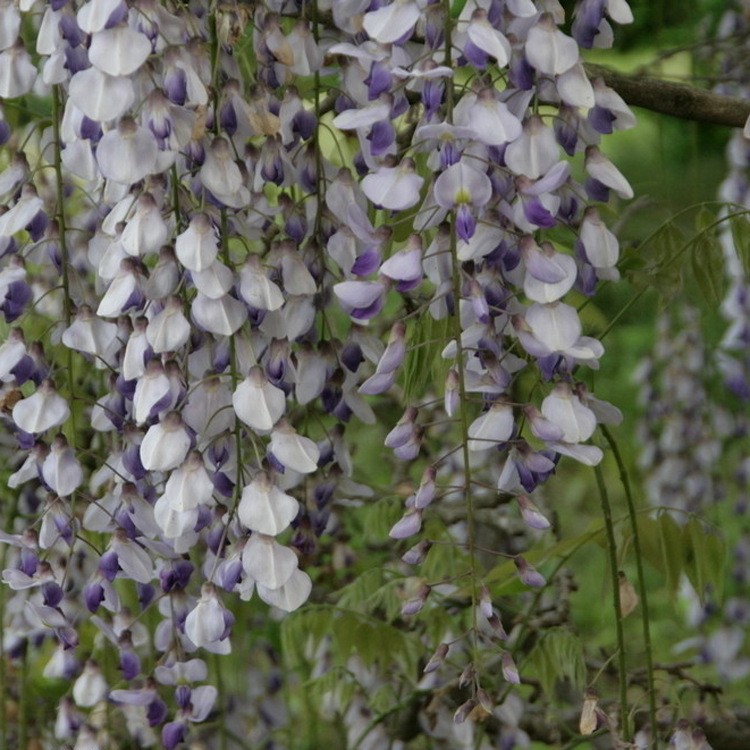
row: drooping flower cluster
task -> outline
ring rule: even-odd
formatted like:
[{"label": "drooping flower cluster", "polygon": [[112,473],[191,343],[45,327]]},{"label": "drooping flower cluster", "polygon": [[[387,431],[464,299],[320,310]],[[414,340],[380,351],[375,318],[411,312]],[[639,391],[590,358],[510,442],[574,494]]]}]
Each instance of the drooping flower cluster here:
[{"label": "drooping flower cluster", "polygon": [[[409,403],[384,445],[422,477],[390,535],[402,540],[419,533],[429,505],[457,494],[465,516],[449,533],[475,559],[473,498],[487,482],[516,499],[512,510],[535,531],[550,526],[531,494],[551,476],[561,455],[595,466],[603,452],[590,442],[598,424],[618,421],[619,412],[590,393],[578,368],[596,368],[604,346],[585,333],[575,305],[603,280],[617,279],[618,243],[595,204],[633,196],[627,180],[600,150],[601,136],[634,125],[631,111],[612,89],[587,77],[578,48],[611,44],[611,24],[633,20],[625,0],[580,3],[569,36],[557,0],[468,1],[455,19],[442,4],[348,0],[300,4],[270,0],[255,6],[111,0],[41,4],[27,0],[0,5],[0,98],[20,104],[0,118],[5,167],[0,175],[0,306],[10,330],[0,349],[5,422],[14,439],[12,487],[20,506],[3,540],[13,548],[2,577],[16,593],[6,609],[6,651],[19,654],[29,642],[57,642],[49,674],[75,680],[52,731],[57,742],[108,742],[95,708],[107,699],[123,708],[131,737],[176,748],[211,711],[217,695],[196,652],[230,653],[234,594],[291,612],[309,598],[313,582],[301,566],[328,527],[340,493],[355,494],[349,437],[377,419],[367,396],[390,398],[402,375],[413,331],[427,317],[447,323],[446,380],[430,389],[434,405]],[[78,646],[87,619],[118,654],[119,675],[108,674]],[[475,659],[479,620],[505,639],[499,613],[473,580]],[[21,113],[33,94],[52,101],[52,123],[26,123]],[[527,587],[542,587],[546,580],[513,548],[504,548]],[[471,663],[472,696],[460,716],[486,703],[479,663]],[[520,680],[509,650],[501,651],[502,672],[511,684]],[[423,584],[411,600],[411,613],[421,610],[433,589]],[[430,553],[427,537],[404,559],[414,565]],[[423,457],[432,435],[449,454]],[[571,163],[582,165],[585,185],[572,178]],[[152,633],[140,627],[144,612],[155,625]]]}]

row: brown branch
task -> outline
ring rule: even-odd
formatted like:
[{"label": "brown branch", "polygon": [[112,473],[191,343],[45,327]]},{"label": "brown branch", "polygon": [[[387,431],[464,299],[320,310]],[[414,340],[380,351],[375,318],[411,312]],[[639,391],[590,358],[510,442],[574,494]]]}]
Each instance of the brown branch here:
[{"label": "brown branch", "polygon": [[624,74],[603,66],[587,63],[585,67],[590,78],[600,78],[623,98],[627,104],[639,107],[678,118],[732,127],[742,128],[750,115],[750,100],[725,96],[689,85],[641,75]]}]

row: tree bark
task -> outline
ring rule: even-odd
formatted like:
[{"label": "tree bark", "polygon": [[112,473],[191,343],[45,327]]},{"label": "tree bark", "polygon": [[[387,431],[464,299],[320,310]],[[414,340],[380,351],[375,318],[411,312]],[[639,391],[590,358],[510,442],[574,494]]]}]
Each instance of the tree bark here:
[{"label": "tree bark", "polygon": [[743,128],[750,115],[750,100],[726,96],[685,84],[642,75],[624,74],[604,66],[587,63],[584,67],[591,78],[600,78],[620,95],[627,104],[678,118],[731,127]]}]

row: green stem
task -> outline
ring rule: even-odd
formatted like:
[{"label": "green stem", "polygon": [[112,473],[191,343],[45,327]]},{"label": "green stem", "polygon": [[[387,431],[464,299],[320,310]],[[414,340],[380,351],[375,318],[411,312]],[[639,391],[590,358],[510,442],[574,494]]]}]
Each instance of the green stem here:
[{"label": "green stem", "polygon": [[[67,242],[67,227],[64,207],[65,203],[61,148],[61,133],[60,124],[61,110],[60,91],[59,86],[52,86],[52,101],[53,113],[52,122],[54,141],[54,165],[56,188],[56,206],[55,217],[57,222],[61,257],[64,319],[66,328],[70,326],[72,318],[72,302],[70,293],[69,262],[69,250]],[[76,449],[75,390],[75,379],[73,351],[66,347],[69,394],[70,398],[70,417],[68,438],[72,447]]]},{"label": "green stem", "polygon": [[473,505],[471,459],[468,446],[469,437],[468,432],[469,424],[466,406],[469,402],[465,381],[464,364],[464,352],[461,338],[462,330],[459,311],[461,295],[461,269],[458,257],[455,224],[451,228],[452,279],[453,286],[454,312],[452,317],[453,327],[453,337],[456,343],[456,358],[459,384],[461,445],[464,478],[463,491],[466,510],[467,537],[471,583],[473,659],[476,668],[479,663],[478,627],[477,616],[478,596],[477,585],[477,569],[475,548],[474,510]]},{"label": "green stem", "polygon": [[19,747],[24,750],[28,747],[28,699],[28,650],[30,646],[28,640],[24,645],[24,649],[21,658],[19,681],[18,735]]},{"label": "green stem", "polygon": [[[9,694],[7,682],[7,665],[5,657],[0,653],[0,750],[8,750],[7,733],[7,715],[5,698]],[[4,523],[3,530],[10,532],[18,509],[19,493],[13,493]],[[5,621],[6,587],[0,584],[0,626],[4,628]],[[0,552],[0,569],[5,569],[8,546],[4,543]]]},{"label": "green stem", "polygon": [[218,695],[217,707],[219,718],[219,736],[220,750],[227,750],[228,746],[229,733],[226,725],[227,707],[226,695],[222,665],[222,660],[220,655],[214,654],[215,685],[217,689]]},{"label": "green stem", "polygon": [[636,560],[638,587],[641,605],[641,615],[645,653],[649,708],[649,718],[652,750],[658,750],[656,708],[656,696],[654,680],[653,656],[650,629],[650,621],[648,597],[643,566],[643,561],[637,519],[637,513],[627,470],[615,439],[608,428],[602,424],[602,433],[611,449],[617,465],[627,504],[630,523],[633,536],[633,543]]},{"label": "green stem", "polygon": [[622,612],[620,599],[616,541],[610,503],[602,471],[600,466],[595,466],[595,474],[599,492],[607,539],[607,550],[609,557],[609,563],[613,596],[618,654],[618,664],[621,720],[622,732],[625,743],[630,741],[628,714],[626,657]]}]

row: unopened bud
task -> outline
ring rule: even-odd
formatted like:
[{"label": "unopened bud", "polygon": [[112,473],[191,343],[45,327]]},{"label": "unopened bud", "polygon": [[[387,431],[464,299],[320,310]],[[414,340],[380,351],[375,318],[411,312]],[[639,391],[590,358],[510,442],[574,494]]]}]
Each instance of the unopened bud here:
[{"label": "unopened bud", "polygon": [[441,643],[426,665],[423,671],[424,674],[429,674],[437,670],[443,663],[449,651],[449,645],[445,643]]},{"label": "unopened bud", "polygon": [[540,530],[547,530],[551,525],[549,521],[527,495],[520,495],[515,497],[523,519],[526,524],[532,528]]},{"label": "unopened bud", "polygon": [[546,579],[530,564],[521,556],[519,555],[514,558],[514,562],[517,568],[520,579],[526,585],[532,587],[542,587],[546,585]]},{"label": "unopened bud", "polygon": [[474,681],[476,673],[473,663],[469,663],[465,668],[461,674],[459,678],[458,684],[459,688],[462,688]]},{"label": "unopened bud", "polygon": [[424,583],[420,588],[416,596],[406,601],[401,610],[401,616],[412,616],[418,614],[421,610],[425,602],[431,591],[431,588]]},{"label": "unopened bud", "polygon": [[473,698],[468,700],[457,709],[454,715],[453,720],[455,724],[462,724],[477,705],[476,701]]},{"label": "unopened bud", "polygon": [[503,676],[506,681],[513,684],[519,684],[521,682],[517,667],[509,651],[503,651],[501,659]]},{"label": "unopened bud", "polygon": [[401,560],[405,563],[411,565],[418,565],[425,561],[426,556],[432,545],[432,543],[428,540],[423,540],[411,548],[402,556]]},{"label": "unopened bud", "polygon": [[489,696],[485,690],[480,688],[476,694],[476,698],[483,710],[488,714],[492,714],[494,709],[494,705]]},{"label": "unopened bud", "polygon": [[491,617],[487,618],[490,625],[497,636],[503,641],[507,640],[508,636],[505,630],[499,617],[495,613]]}]

